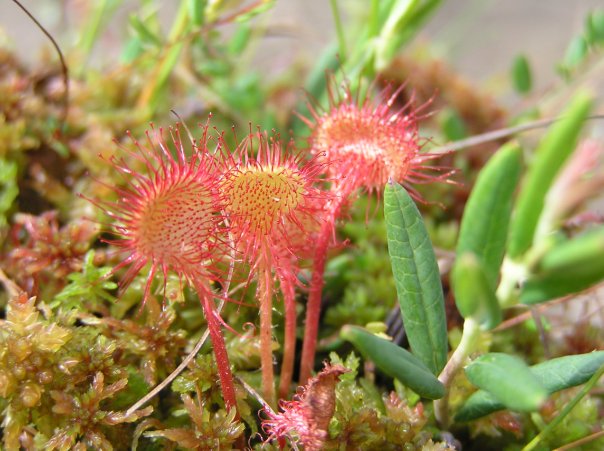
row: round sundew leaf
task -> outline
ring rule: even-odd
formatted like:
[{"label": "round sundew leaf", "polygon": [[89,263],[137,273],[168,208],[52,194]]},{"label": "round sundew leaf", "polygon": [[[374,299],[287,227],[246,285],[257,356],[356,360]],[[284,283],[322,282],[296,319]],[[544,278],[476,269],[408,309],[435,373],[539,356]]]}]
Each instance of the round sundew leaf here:
[{"label": "round sundew leaf", "polygon": [[421,360],[434,374],[438,374],[446,364],[448,347],[444,301],[440,275],[433,248],[421,216],[414,202],[403,187],[395,183],[389,183],[386,187],[384,195],[384,206],[389,253],[404,325],[413,354]]},{"label": "round sundew leaf", "polygon": [[547,390],[526,364],[517,357],[501,353],[488,353],[479,357],[465,368],[466,375],[472,384],[488,392],[497,400],[511,410],[529,412],[538,410],[548,396]]},{"label": "round sundew leaf", "polygon": [[[590,379],[595,372],[604,364],[604,350],[589,353],[562,357],[553,359],[534,365],[529,369],[545,388],[549,394],[568,388],[583,384]],[[456,415],[455,420],[461,422],[473,420],[497,411],[505,409],[505,405],[499,401],[491,394],[483,390],[480,390],[471,395]]]},{"label": "round sundew leaf", "polygon": [[513,204],[513,196],[519,180],[522,162],[520,147],[515,143],[510,143],[505,145],[494,155],[480,172],[471,194],[466,205],[460,228],[459,238],[456,250],[458,256],[470,252],[476,255],[482,264],[485,274],[490,285],[495,287],[505,252],[509,225]]},{"label": "round sundew leaf", "polygon": [[421,396],[430,399],[438,399],[444,396],[445,390],[443,385],[419,359],[409,352],[393,343],[377,336],[357,326],[344,326],[341,331],[341,337],[349,341],[367,358],[371,359],[382,372],[398,380]]}]

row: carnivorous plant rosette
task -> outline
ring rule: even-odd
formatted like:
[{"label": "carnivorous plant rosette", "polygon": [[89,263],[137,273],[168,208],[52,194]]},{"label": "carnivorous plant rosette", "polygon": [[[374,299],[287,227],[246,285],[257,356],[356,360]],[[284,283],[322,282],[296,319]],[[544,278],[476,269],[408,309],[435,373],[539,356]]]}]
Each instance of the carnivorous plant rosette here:
[{"label": "carnivorous plant rosette", "polygon": [[[114,187],[118,201],[92,200],[113,220],[110,229],[119,239],[106,241],[126,254],[125,259],[112,270],[113,274],[123,267],[128,268],[121,282],[122,289],[126,288],[145,267],[149,266],[143,302],[148,298],[155,275],[160,272],[166,282],[169,271],[175,273],[178,277],[194,286],[200,299],[208,325],[219,372],[225,402],[228,409],[236,408],[235,390],[224,340],[221,330],[221,321],[215,307],[209,281],[221,279],[212,264],[213,253],[219,240],[219,227],[223,220],[219,213],[221,204],[218,188],[219,176],[214,157],[210,154],[209,145],[214,141],[208,134],[209,125],[206,125],[201,140],[191,142],[191,154],[188,155],[178,127],[170,128],[169,132],[174,150],[164,138],[164,130],[152,128],[147,134],[147,142],[143,144],[133,138],[134,150],[124,146],[125,154],[131,163],[122,158],[113,157],[109,160],[115,169],[131,179],[125,188]],[[146,174],[133,168],[135,162],[144,167]],[[219,147],[222,141],[218,138],[216,142]]]},{"label": "carnivorous plant rosette", "polygon": [[319,176],[324,168],[314,159],[305,162],[294,150],[291,144],[284,149],[278,137],[270,137],[260,132],[249,134],[234,152],[224,156],[224,174],[220,189],[224,196],[224,210],[228,217],[230,229],[242,258],[250,264],[252,275],[256,275],[258,282],[257,295],[260,305],[261,360],[264,396],[271,405],[275,404],[272,348],[272,300],[275,289],[274,277],[279,280],[285,303],[285,328],[284,359],[280,392],[285,396],[292,377],[295,347],[295,312],[294,289],[297,282],[299,256],[308,252],[310,234],[317,231],[322,211],[320,200],[326,199],[326,194],[319,187]]},{"label": "carnivorous plant rosette", "polygon": [[377,83],[371,83],[365,95],[354,94],[347,80],[339,87],[333,74],[327,76],[328,107],[324,109],[314,102],[307,102],[311,118],[300,116],[310,129],[309,150],[326,163],[327,174],[332,181],[331,191],[334,195],[329,206],[316,244],[313,271],[306,317],[306,326],[301,363],[301,384],[311,376],[316,347],[326,255],[335,224],[344,204],[352,200],[352,196],[361,189],[379,193],[389,180],[403,184],[416,199],[420,195],[413,189],[412,184],[446,180],[450,173],[448,169],[428,164],[440,155],[421,153],[422,141],[418,132],[418,121],[427,105],[414,107],[412,100],[401,106],[397,102],[404,86],[394,89],[388,86],[375,98],[370,93]]}]

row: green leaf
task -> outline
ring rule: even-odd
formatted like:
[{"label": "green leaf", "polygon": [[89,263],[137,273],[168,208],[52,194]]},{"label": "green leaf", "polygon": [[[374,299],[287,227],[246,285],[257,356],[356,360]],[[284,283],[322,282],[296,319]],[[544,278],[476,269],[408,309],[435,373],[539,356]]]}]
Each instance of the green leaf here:
[{"label": "green leaf", "polygon": [[498,301],[496,297],[493,285],[489,283],[483,267],[478,258],[472,253],[465,253],[457,258],[451,274],[451,282],[457,307],[459,311],[464,318],[475,318],[476,322],[481,325],[484,329],[489,330],[495,327],[501,322],[502,316]]},{"label": "green leaf", "polygon": [[449,141],[455,141],[463,139],[467,137],[468,133],[467,128],[463,120],[456,110],[448,108],[444,110],[442,114],[442,128],[446,138]]},{"label": "green leaf", "polygon": [[484,271],[489,283],[495,288],[505,252],[509,224],[513,203],[513,197],[521,171],[521,149],[516,143],[510,143],[505,145],[495,154],[481,171],[466,205],[460,228],[459,240],[456,251],[459,257],[469,251],[476,255],[484,266]]},{"label": "green leaf", "polygon": [[404,324],[412,351],[434,374],[438,374],[445,365],[447,358],[447,334],[443,294],[439,270],[430,240],[421,216],[415,204],[403,187],[395,183],[389,183],[386,187],[384,197],[384,207],[387,230],[388,247]]},{"label": "green leaf", "polygon": [[380,12],[381,16],[386,18],[382,24],[380,33],[375,41],[376,69],[378,71],[386,67],[401,47],[413,37],[425,22],[438,8],[443,0],[396,0],[389,4],[383,0],[379,6],[386,5],[387,9]]},{"label": "green leaf", "polygon": [[512,79],[515,90],[521,94],[525,94],[531,91],[532,85],[532,75],[529,62],[525,55],[518,55],[514,60],[512,68]]},{"label": "green leaf", "polygon": [[478,387],[490,393],[493,397],[512,410],[529,412],[538,410],[546,399],[548,394],[547,390],[524,362],[517,357],[501,353],[488,353],[479,357],[464,369],[470,382]]},{"label": "green leaf", "polygon": [[136,15],[131,15],[129,18],[129,23],[141,43],[151,45],[157,47],[161,47],[162,43],[161,39]]},{"label": "green leaf", "polygon": [[241,23],[237,28],[231,39],[228,44],[228,50],[230,54],[235,55],[240,55],[246,47],[250,41],[251,32],[251,28],[249,23]]},{"label": "green leaf", "polygon": [[235,21],[240,23],[249,21],[255,17],[269,10],[275,6],[277,0],[262,0],[259,4],[244,12],[236,16]]},{"label": "green leaf", "polygon": [[573,69],[583,61],[587,55],[588,49],[587,43],[586,39],[582,36],[575,36],[571,41],[564,56],[563,65],[567,69]]},{"label": "green leaf", "polygon": [[114,302],[116,298],[108,292],[117,289],[117,283],[107,280],[107,276],[111,273],[112,268],[107,266],[103,267],[97,267],[94,263],[94,251],[90,250],[85,254],[83,265],[81,272],[73,272],[67,276],[68,284],[58,293],[50,304],[50,308],[60,307],[66,310],[73,309],[83,309],[87,303],[98,304],[103,301]]},{"label": "green leaf", "polygon": [[558,244],[545,254],[540,262],[536,274],[523,284],[520,301],[527,304],[533,304],[556,298],[583,290],[604,279],[604,227],[600,227],[570,240]]},{"label": "green leaf", "polygon": [[192,25],[196,27],[200,27],[204,24],[205,20],[205,9],[207,4],[207,0],[188,0],[187,4],[188,8],[188,12]]},{"label": "green leaf", "polygon": [[540,270],[546,272],[555,272],[559,274],[568,273],[577,276],[581,276],[587,269],[593,265],[598,265],[604,268],[602,256],[604,252],[604,226],[599,227],[586,232],[570,240],[563,242],[552,248],[549,252],[545,254],[539,264]]},{"label": "green leaf", "polygon": [[590,45],[604,45],[604,10],[596,10],[589,14],[587,21],[586,32],[587,36],[587,40]]},{"label": "green leaf", "polygon": [[526,174],[522,189],[520,193],[514,218],[511,227],[510,241],[508,251],[510,256],[515,259],[519,257],[530,248],[534,241],[539,219],[544,207],[546,195],[555,177],[575,148],[582,126],[590,112],[592,104],[592,98],[584,92],[580,92],[561,116],[560,120],[553,125],[536,150],[535,158]]},{"label": "green leaf", "polygon": [[9,212],[14,205],[14,202],[18,195],[19,191],[17,180],[18,168],[17,163],[0,158],[0,228],[5,227],[8,223],[7,213]]},{"label": "green leaf", "polygon": [[[604,351],[597,351],[591,353],[561,357],[553,359],[534,365],[529,369],[545,388],[549,394],[585,383],[604,363]],[[489,393],[484,390],[480,390],[471,395],[455,417],[456,421],[468,421],[482,417],[496,411],[505,409],[505,406]]]},{"label": "green leaf", "polygon": [[341,337],[349,341],[367,358],[371,359],[382,372],[398,380],[421,396],[430,399],[438,399],[443,397],[445,393],[444,386],[418,358],[404,349],[389,341],[379,337],[357,326],[344,326],[341,331]]}]

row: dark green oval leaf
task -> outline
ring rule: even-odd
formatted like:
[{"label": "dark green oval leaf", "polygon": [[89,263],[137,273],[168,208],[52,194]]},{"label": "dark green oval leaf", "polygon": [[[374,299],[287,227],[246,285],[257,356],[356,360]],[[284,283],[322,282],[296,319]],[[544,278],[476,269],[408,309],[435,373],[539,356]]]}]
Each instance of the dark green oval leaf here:
[{"label": "dark green oval leaf", "polygon": [[445,393],[444,386],[418,358],[404,349],[389,341],[379,337],[357,326],[344,326],[341,332],[341,336],[352,343],[365,357],[371,359],[382,372],[398,380],[421,396],[430,399],[438,399],[443,397]]},{"label": "dark green oval leaf", "polygon": [[532,246],[541,212],[544,207],[546,195],[555,177],[575,148],[582,126],[591,110],[592,98],[584,92],[580,92],[575,97],[571,104],[562,114],[560,120],[553,125],[536,150],[535,158],[527,172],[518,200],[515,215],[512,223],[508,253],[513,258],[518,258]]},{"label": "dark green oval leaf", "polygon": [[517,357],[501,353],[488,353],[479,357],[465,368],[466,375],[473,384],[489,393],[509,409],[519,411],[536,411],[547,398],[548,392],[524,362]]},{"label": "dark green oval leaf", "polygon": [[412,351],[434,374],[438,374],[446,364],[448,346],[444,302],[439,270],[432,245],[421,216],[415,204],[404,188],[397,183],[386,185],[384,197],[384,207],[387,230],[388,247],[404,324]]},{"label": "dark green oval leaf", "polygon": [[465,208],[460,228],[460,233],[456,253],[460,256],[468,252],[475,254],[483,265],[485,273],[490,284],[495,288],[505,251],[509,224],[513,203],[513,195],[517,185],[521,169],[521,149],[516,143],[509,143],[502,147],[490,160],[480,173]]},{"label": "dark green oval leaf", "polygon": [[[560,357],[530,367],[532,373],[541,383],[549,394],[568,388],[583,384],[590,379],[595,372],[604,364],[604,351],[597,351],[591,353]],[[505,406],[489,393],[483,390],[479,390],[470,396],[466,402],[456,415],[455,420],[461,422],[476,419],[496,411],[505,409]]]},{"label": "dark green oval leaf", "polygon": [[488,281],[484,270],[477,257],[471,253],[465,253],[457,258],[451,274],[451,282],[457,307],[459,311],[464,318],[474,318],[478,324],[482,326],[485,330],[489,330],[495,327],[501,322],[502,316],[498,301],[495,295],[494,288]]}]

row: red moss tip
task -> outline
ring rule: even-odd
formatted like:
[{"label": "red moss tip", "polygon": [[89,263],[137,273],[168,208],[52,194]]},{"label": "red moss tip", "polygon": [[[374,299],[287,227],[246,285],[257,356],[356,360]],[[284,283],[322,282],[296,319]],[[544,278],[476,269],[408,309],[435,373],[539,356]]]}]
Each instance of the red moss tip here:
[{"label": "red moss tip", "polygon": [[[390,179],[404,184],[423,183],[446,179],[450,172],[437,167],[427,165],[426,162],[439,156],[420,152],[423,143],[418,133],[418,121],[422,117],[418,114],[426,105],[415,109],[411,101],[401,107],[396,103],[403,86],[395,90],[389,86],[373,99],[369,94],[362,98],[353,95],[348,80],[344,83],[343,88],[339,88],[334,75],[330,73],[327,77],[329,104],[325,109],[308,102],[311,118],[302,118],[312,131],[309,140],[312,153],[322,156],[327,162],[331,177],[336,180],[340,190],[351,192],[358,188],[363,188],[369,191],[381,190]],[[372,83],[368,90],[369,93],[377,83]]]},{"label": "red moss tip", "polygon": [[[208,150],[208,125],[199,143],[191,142],[191,154],[187,155],[178,126],[169,128],[171,145],[164,139],[164,130],[152,128],[147,134],[147,143],[143,144],[133,139],[135,150],[124,147],[129,163],[123,158],[112,157],[110,161],[116,170],[132,178],[125,188],[114,188],[119,200],[115,202],[99,201],[95,202],[113,219],[111,230],[119,239],[109,241],[128,255],[114,270],[124,267],[129,267],[122,282],[123,288],[129,285],[133,279],[147,264],[151,264],[147,280],[145,299],[148,294],[155,273],[160,270],[165,277],[169,271],[175,272],[179,277],[194,281],[207,276],[207,265],[216,241],[216,233],[220,218],[216,213],[219,209],[218,178],[214,160]],[[142,166],[142,172],[137,171]]]},{"label": "red moss tip", "polygon": [[303,445],[305,450],[316,451],[323,449],[328,433],[329,423],[335,412],[336,402],[336,386],[341,375],[350,370],[340,365],[330,365],[326,363],[324,369],[315,377],[309,380],[307,385],[300,388],[298,393],[292,401],[280,401],[280,413],[264,410],[269,417],[262,422],[262,428],[268,435],[267,441],[281,440],[288,438],[299,444]]}]

